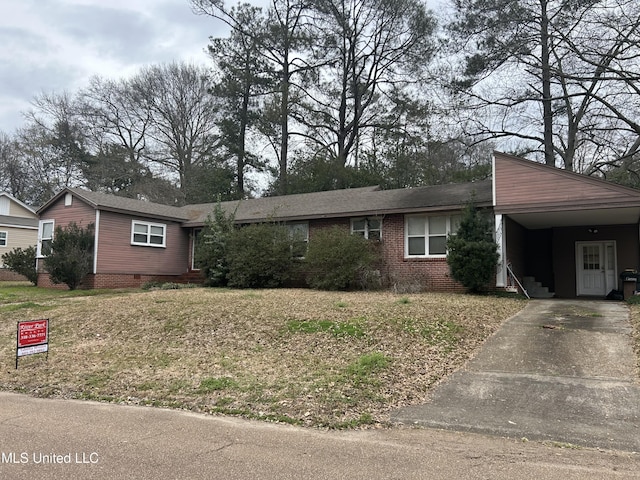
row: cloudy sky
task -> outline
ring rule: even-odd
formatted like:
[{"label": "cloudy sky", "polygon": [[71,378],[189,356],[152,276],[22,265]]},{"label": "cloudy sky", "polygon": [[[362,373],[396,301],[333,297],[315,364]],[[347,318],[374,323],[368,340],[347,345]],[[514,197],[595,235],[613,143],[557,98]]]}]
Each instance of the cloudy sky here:
[{"label": "cloudy sky", "polygon": [[30,101],[41,92],[74,93],[85,85],[92,75],[117,78],[133,74],[143,65],[180,60],[207,64],[208,60],[204,52],[210,36],[221,36],[227,34],[224,26],[212,17],[194,15],[187,0],[0,0],[0,131],[11,133],[25,122],[21,113],[30,109]]}]

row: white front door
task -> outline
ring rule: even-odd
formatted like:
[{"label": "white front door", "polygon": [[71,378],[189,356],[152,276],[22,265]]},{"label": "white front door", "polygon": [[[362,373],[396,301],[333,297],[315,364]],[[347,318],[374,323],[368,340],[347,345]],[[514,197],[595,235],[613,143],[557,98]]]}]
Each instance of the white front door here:
[{"label": "white front door", "polygon": [[578,242],[576,245],[576,251],[577,295],[592,296],[603,296],[616,287],[616,275],[615,242],[610,241],[608,242]]}]

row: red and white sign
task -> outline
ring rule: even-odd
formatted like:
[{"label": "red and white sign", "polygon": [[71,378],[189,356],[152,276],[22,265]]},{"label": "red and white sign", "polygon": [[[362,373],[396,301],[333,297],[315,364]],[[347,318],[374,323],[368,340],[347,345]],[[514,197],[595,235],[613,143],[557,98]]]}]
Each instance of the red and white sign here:
[{"label": "red and white sign", "polygon": [[18,322],[18,331],[17,344],[18,348],[34,346],[48,343],[48,326],[49,320],[46,319],[32,321]]}]

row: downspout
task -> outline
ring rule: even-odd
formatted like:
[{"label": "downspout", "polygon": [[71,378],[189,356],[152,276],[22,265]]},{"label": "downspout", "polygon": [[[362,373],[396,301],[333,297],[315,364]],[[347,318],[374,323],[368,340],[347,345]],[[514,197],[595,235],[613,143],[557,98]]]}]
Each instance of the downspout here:
[{"label": "downspout", "polygon": [[506,246],[506,239],[504,233],[504,219],[502,214],[496,214],[497,197],[496,192],[496,165],[495,152],[492,161],[492,199],[495,223],[494,238],[497,244],[498,260],[496,271],[496,288],[503,288],[506,286],[507,272],[507,263],[505,258]]}]

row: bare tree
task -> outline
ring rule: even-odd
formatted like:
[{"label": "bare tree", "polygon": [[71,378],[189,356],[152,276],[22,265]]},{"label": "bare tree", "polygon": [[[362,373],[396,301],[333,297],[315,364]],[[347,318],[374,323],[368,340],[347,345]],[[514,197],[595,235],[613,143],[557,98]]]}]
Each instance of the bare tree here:
[{"label": "bare tree", "polygon": [[[616,133],[621,127],[631,133],[627,102],[622,99],[621,89],[628,91],[634,87],[624,82],[622,72],[637,79],[637,42],[639,13],[637,2],[626,0],[544,0],[528,1],[502,0],[453,0],[456,16],[450,27],[465,57],[464,70],[453,85],[466,96],[468,111],[462,123],[468,127],[467,133],[474,135],[479,139],[511,139],[513,148],[520,153],[543,153],[545,163],[583,172],[599,158],[615,157],[615,144],[622,140]],[[634,145],[637,133],[625,137]]]},{"label": "bare tree", "polygon": [[344,167],[351,160],[357,169],[357,149],[367,131],[371,135],[374,130],[390,130],[398,126],[395,106],[408,97],[404,94],[409,87],[419,85],[425,78],[423,74],[434,51],[433,35],[436,22],[420,0],[322,0],[315,2],[314,27],[318,30],[315,37],[321,40],[314,52],[318,60],[324,59],[323,68],[307,76],[305,106],[296,119],[307,127],[307,136],[339,167]]},{"label": "bare tree", "polygon": [[116,144],[126,152],[130,162],[139,164],[143,159],[147,140],[146,135],[151,123],[151,112],[146,107],[146,103],[135,97],[133,89],[127,80],[110,80],[97,77],[92,77],[88,87],[80,91],[80,112],[85,122],[86,128],[91,134],[95,146],[99,148],[104,144]]},{"label": "bare tree", "polygon": [[150,118],[149,124],[145,131],[145,157],[156,164],[159,168],[177,176],[184,200],[188,202],[191,184],[197,181],[195,168],[203,166],[213,156],[217,141],[217,125],[219,106],[216,100],[211,94],[209,77],[203,68],[183,63],[173,63],[146,67],[130,81],[131,94],[137,105],[137,111],[142,112]]}]

